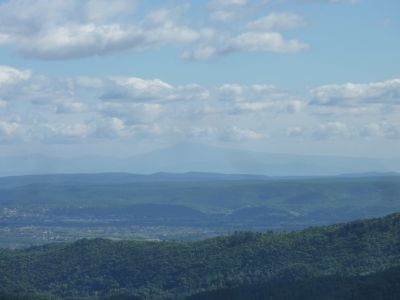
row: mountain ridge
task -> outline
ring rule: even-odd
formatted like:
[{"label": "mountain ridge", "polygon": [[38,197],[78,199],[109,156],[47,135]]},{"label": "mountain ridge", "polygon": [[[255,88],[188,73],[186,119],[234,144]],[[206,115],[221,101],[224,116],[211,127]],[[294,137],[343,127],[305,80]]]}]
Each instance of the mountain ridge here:
[{"label": "mountain ridge", "polygon": [[345,173],[390,172],[400,172],[400,158],[385,159],[336,156],[306,155],[268,153],[218,147],[199,144],[178,144],[167,148],[154,150],[149,152],[123,158],[99,156],[86,156],[71,158],[46,156],[41,154],[23,156],[0,156],[0,176],[36,174],[65,173],[88,173],[121,172],[150,174],[160,172],[184,173],[189,172],[205,172],[235,174],[249,174],[273,176],[311,176],[334,175]]}]

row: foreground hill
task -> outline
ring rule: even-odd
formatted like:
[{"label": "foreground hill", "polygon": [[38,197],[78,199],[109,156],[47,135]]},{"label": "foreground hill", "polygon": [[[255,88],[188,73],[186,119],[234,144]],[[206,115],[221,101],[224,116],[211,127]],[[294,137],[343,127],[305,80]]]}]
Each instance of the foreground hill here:
[{"label": "foreground hill", "polygon": [[54,244],[22,250],[1,250],[0,255],[0,286],[4,294],[23,293],[50,293],[59,297],[76,299],[80,297],[109,296],[115,294],[127,294],[146,299],[180,299],[197,293],[226,288],[232,288],[269,282],[276,280],[280,282],[295,282],[335,275],[342,277],[356,276],[377,272],[400,265],[400,214],[395,214],[382,218],[287,233],[238,233],[228,236],[193,242],[160,242],[112,241],[103,239],[81,240],[74,243]]},{"label": "foreground hill", "polygon": [[242,286],[236,288],[215,290],[201,293],[188,297],[188,300],[289,300],[379,300],[398,300],[400,293],[400,267],[394,267],[386,270],[366,275],[350,276],[342,276],[334,275],[307,279],[287,280],[275,279],[263,284]]}]

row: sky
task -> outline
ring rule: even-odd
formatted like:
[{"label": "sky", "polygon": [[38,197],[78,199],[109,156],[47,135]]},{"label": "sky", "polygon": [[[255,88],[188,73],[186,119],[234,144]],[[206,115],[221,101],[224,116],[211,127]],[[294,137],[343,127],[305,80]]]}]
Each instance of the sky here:
[{"label": "sky", "polygon": [[400,2],[396,0],[231,0],[187,1],[83,0],[0,0],[0,155],[44,154],[69,157],[85,155],[126,156],[183,143],[195,143],[265,152],[389,158],[400,157]]}]

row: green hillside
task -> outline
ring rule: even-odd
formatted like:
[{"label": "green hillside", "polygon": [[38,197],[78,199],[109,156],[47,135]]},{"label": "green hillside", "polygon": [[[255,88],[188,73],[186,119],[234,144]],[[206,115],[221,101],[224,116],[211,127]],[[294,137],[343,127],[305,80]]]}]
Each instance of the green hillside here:
[{"label": "green hillside", "polygon": [[232,288],[249,285],[260,284],[273,280],[288,282],[331,276],[356,276],[369,274],[400,265],[400,214],[395,214],[382,218],[318,228],[313,228],[298,232],[261,234],[245,232],[222,237],[193,242],[160,242],[114,241],[102,239],[81,240],[74,243],[54,244],[22,250],[1,250],[0,255],[0,286],[4,294],[21,293],[49,293],[64,298],[104,296],[115,294],[128,294],[147,299],[181,299],[192,294],[225,288]]},{"label": "green hillside", "polygon": [[335,275],[320,277],[316,277],[304,280],[298,279],[294,281],[278,279],[272,280],[264,284],[251,285],[228,289],[223,289],[201,293],[188,297],[188,300],[289,300],[372,300],[398,300],[400,293],[400,267],[395,267],[385,270],[367,275],[349,276],[341,276]]}]

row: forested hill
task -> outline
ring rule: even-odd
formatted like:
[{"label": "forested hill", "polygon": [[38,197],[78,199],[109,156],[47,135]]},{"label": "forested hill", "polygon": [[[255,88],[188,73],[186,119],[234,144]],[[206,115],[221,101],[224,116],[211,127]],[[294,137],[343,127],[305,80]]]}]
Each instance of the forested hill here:
[{"label": "forested hill", "polygon": [[180,299],[197,293],[226,288],[232,288],[276,281],[290,283],[300,280],[312,280],[329,276],[351,277],[369,274],[400,265],[400,214],[395,214],[382,218],[286,233],[238,233],[228,236],[193,242],[158,242],[112,241],[103,239],[81,240],[74,243],[54,244],[22,250],[0,250],[0,288],[4,294],[22,293],[29,294],[50,293],[62,298],[78,299],[78,297],[109,296],[115,294],[129,294],[145,299]]},{"label": "forested hill", "polygon": [[400,267],[394,267],[388,269],[367,275],[345,276],[332,275],[328,276],[293,280],[272,280],[263,284],[243,286],[229,289],[222,289],[200,293],[189,297],[187,300],[287,300],[379,300],[398,300],[400,293]]}]

